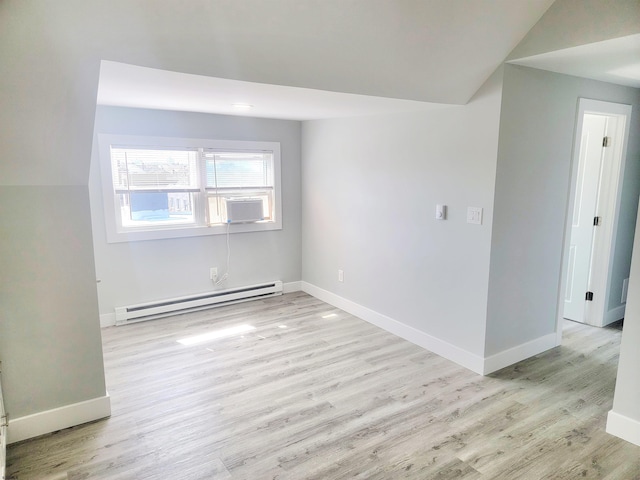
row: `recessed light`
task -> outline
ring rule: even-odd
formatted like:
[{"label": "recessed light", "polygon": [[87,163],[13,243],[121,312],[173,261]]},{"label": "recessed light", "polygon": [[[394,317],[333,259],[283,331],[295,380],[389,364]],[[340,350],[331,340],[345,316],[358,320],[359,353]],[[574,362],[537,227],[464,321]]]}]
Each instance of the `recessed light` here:
[{"label": "recessed light", "polygon": [[242,103],[236,103],[232,104],[232,106],[237,109],[244,110],[248,110],[254,107],[253,106],[253,105]]}]

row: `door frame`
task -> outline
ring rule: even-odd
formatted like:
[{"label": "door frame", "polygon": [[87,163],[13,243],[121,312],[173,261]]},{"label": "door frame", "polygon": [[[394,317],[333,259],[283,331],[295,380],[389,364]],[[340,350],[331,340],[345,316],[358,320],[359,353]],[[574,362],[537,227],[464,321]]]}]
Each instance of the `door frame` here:
[{"label": "door frame", "polygon": [[609,187],[613,193],[609,197],[612,201],[607,205],[608,215],[612,221],[606,221],[599,233],[593,247],[592,254],[591,279],[590,283],[593,289],[603,293],[594,296],[594,302],[586,307],[588,311],[584,317],[591,318],[598,315],[603,318],[609,299],[608,282],[612,268],[613,246],[617,237],[619,213],[622,193],[622,182],[624,175],[632,109],[631,105],[596,100],[579,98],[574,133],[574,140],[571,160],[569,193],[565,213],[565,228],[563,242],[561,275],[559,285],[559,293],[557,311],[557,324],[556,328],[557,344],[561,344],[562,334],[562,327],[568,270],[568,262],[573,212],[575,200],[584,113],[591,113],[617,117],[622,120],[622,128],[617,129],[617,138],[613,139],[614,156],[619,163],[615,168]]}]

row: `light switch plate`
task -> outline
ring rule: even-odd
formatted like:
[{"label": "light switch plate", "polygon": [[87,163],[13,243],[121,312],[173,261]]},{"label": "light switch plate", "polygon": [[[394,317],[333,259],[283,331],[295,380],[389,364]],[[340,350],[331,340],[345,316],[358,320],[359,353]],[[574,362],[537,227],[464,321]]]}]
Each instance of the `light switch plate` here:
[{"label": "light switch plate", "polygon": [[481,207],[468,207],[467,214],[467,223],[482,225],[483,210]]}]

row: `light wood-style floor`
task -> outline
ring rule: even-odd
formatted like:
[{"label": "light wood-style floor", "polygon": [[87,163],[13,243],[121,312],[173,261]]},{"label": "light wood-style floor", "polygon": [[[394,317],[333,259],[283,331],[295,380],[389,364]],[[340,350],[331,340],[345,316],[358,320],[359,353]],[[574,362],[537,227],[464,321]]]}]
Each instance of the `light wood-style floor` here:
[{"label": "light wood-style floor", "polygon": [[[103,337],[108,390],[112,399],[113,417],[9,446],[8,477],[20,480],[89,479],[355,479],[640,479],[640,448],[605,433],[606,415],[612,404],[621,331],[566,323],[563,346],[484,378],[300,292],[295,294],[122,327],[104,328]],[[251,325],[255,330],[190,346],[181,345],[177,340],[240,325]]]}]

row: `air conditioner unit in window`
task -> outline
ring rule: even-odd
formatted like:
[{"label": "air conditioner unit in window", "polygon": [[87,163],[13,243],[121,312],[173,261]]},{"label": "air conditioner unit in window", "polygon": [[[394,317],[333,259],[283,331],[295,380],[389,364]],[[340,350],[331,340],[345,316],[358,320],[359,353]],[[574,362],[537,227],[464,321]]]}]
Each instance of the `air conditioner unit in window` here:
[{"label": "air conditioner unit in window", "polygon": [[249,223],[264,220],[263,207],[263,200],[258,198],[225,198],[226,214],[226,223]]}]

